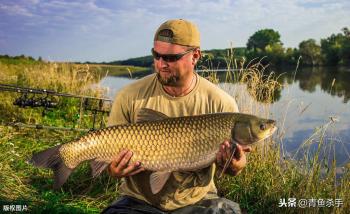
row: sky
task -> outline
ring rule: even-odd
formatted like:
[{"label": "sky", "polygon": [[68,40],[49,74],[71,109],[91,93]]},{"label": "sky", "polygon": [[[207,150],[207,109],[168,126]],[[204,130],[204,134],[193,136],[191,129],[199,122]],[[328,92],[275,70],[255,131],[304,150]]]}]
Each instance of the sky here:
[{"label": "sky", "polygon": [[130,0],[126,1],[112,0],[0,0],[0,55],[7,54],[13,56],[22,54],[36,58],[40,56],[44,59],[52,61],[108,62],[142,56],[149,55],[153,44],[153,36],[159,25],[169,19],[183,18],[196,23],[201,33],[201,49],[203,50],[245,46],[249,37],[260,29],[271,28],[279,32],[284,47],[297,47],[301,41],[312,38],[319,42],[321,38],[325,38],[334,33],[340,33],[343,27],[350,27],[350,0],[344,0],[238,0],[157,0]]}]

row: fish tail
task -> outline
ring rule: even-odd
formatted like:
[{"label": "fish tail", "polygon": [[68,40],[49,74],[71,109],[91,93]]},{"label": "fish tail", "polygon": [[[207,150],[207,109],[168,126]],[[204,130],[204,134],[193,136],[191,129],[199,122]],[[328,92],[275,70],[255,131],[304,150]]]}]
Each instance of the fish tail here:
[{"label": "fish tail", "polygon": [[73,170],[66,166],[63,160],[60,155],[59,150],[62,145],[58,145],[58,146],[53,147],[38,153],[34,154],[32,158],[29,160],[29,164],[30,163],[37,167],[48,168],[52,169],[54,173],[54,184],[53,188],[55,189],[59,189],[66,181]]}]

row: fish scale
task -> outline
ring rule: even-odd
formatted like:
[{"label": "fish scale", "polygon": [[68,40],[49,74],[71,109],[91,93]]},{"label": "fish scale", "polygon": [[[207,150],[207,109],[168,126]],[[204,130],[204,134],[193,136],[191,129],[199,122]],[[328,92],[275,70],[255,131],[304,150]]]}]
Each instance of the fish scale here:
[{"label": "fish scale", "polygon": [[[81,162],[88,160],[92,160],[93,173],[97,175],[123,150],[127,149],[132,151],[133,155],[129,163],[140,161],[145,169],[158,172],[186,171],[190,171],[206,167],[214,161],[220,145],[226,140],[233,140],[243,144],[249,144],[257,142],[271,135],[276,130],[275,121],[261,118],[251,115],[236,113],[220,113],[171,118],[149,109],[143,109],[140,113],[145,112],[145,118],[140,117],[139,122],[132,124],[126,124],[108,127],[97,131],[91,132],[77,140],[40,152],[34,155],[31,161],[34,165],[41,167],[52,168],[55,173],[55,186],[60,187],[68,177],[72,170],[78,166]],[[151,191],[159,191],[157,187]],[[152,116],[156,118],[154,121],[151,120]]]}]

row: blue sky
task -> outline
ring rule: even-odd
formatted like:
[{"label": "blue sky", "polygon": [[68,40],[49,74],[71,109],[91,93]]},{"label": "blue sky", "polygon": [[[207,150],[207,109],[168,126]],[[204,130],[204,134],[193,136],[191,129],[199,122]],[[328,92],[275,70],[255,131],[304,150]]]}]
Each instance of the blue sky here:
[{"label": "blue sky", "polygon": [[23,54],[55,61],[94,61],[98,62],[125,59],[140,56],[149,55],[155,30],[163,22],[168,19],[181,18],[191,20],[197,24],[201,33],[201,43],[202,49],[222,48],[244,46],[251,35],[259,29],[270,28],[279,31],[284,47],[297,47],[302,40],[313,38],[317,40],[328,37],[333,33],[339,33],[344,26],[350,27],[350,1],[346,0],[333,1],[299,0],[235,0],[221,0],[217,1],[205,0],[157,0],[132,0],[126,1],[108,0],[0,0],[0,54],[18,55]]}]

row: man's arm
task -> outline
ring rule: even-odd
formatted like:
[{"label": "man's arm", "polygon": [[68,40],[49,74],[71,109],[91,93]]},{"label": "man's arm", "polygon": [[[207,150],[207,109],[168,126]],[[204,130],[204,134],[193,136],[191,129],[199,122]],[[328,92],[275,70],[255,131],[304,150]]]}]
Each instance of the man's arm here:
[{"label": "man's arm", "polygon": [[[239,174],[245,167],[247,163],[246,156],[245,152],[250,152],[252,147],[248,146],[243,146],[238,144],[237,143],[235,152],[231,162],[225,172],[227,174],[234,176]],[[231,154],[231,146],[229,141],[225,141],[224,143],[220,145],[220,149],[216,156],[217,161],[217,165],[222,169],[226,162],[230,158]]]}]

